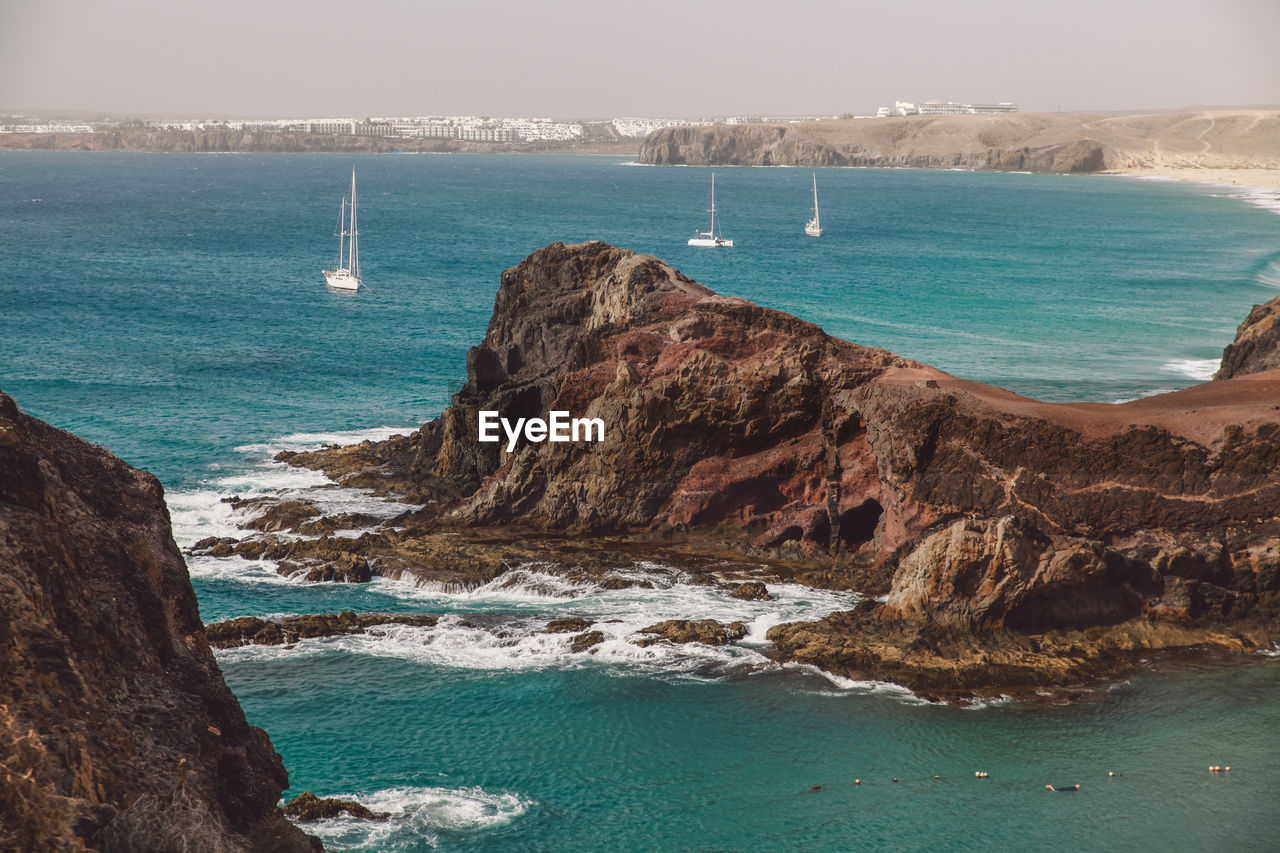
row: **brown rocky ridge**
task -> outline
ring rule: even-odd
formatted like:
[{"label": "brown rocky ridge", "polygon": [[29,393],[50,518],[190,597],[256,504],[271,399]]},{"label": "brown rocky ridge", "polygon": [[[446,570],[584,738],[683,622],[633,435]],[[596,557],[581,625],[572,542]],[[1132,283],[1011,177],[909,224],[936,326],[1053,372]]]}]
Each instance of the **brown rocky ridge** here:
[{"label": "brown rocky ridge", "polygon": [[1216,111],[1135,114],[1067,113],[920,116],[665,128],[648,135],[642,144],[638,161],[658,165],[764,165],[952,168],[1063,173],[1195,169],[1280,169],[1280,112],[1264,110],[1224,110]]},{"label": "brown rocky ridge", "polygon": [[[457,581],[499,578],[517,561],[550,560],[591,573],[641,557],[692,566],[710,583],[755,563],[764,576],[885,596],[815,623],[778,625],[769,633],[781,658],[816,664],[830,671],[943,691],[1068,683],[1118,670],[1144,650],[1206,647],[1249,653],[1276,639],[1280,567],[1280,372],[1261,370],[1124,404],[1047,404],[959,378],[885,351],[842,341],[795,317],[711,292],[656,259],[594,242],[546,246],[503,275],[487,335],[467,357],[467,382],[444,413],[411,435],[278,458],[323,470],[340,483],[403,495],[426,507],[395,520],[396,530],[345,541],[381,572],[438,579],[449,564],[476,567]],[[601,443],[479,443],[476,428],[480,410],[496,410],[509,420],[561,410],[604,420],[608,432]]]},{"label": "brown rocky ridge", "polygon": [[207,643],[184,562],[173,540],[160,482],[99,448],[19,412],[12,398],[0,393],[0,677],[0,850],[102,850],[311,851],[320,844],[287,821],[276,804],[289,778],[266,733],[250,725],[222,677]]}]

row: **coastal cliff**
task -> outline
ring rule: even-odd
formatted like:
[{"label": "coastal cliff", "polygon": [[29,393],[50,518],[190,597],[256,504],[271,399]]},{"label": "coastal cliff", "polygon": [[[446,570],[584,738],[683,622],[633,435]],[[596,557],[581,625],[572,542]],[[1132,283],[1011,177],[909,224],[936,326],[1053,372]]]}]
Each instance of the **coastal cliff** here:
[{"label": "coastal cliff", "polygon": [[1140,172],[1145,169],[1280,169],[1280,113],[1273,111],[1235,111],[1125,115],[1081,113],[915,116],[851,120],[665,128],[648,135],[641,147],[639,162],[656,165],[835,166],[947,168],[1060,173],[1087,173],[1111,170]]},{"label": "coastal cliff", "polygon": [[185,565],[173,540],[159,482],[103,450],[19,412],[12,398],[0,396],[0,660],[0,850],[104,850],[312,851],[320,845],[287,821],[276,805],[289,778],[266,733],[250,725],[222,677],[205,637]]},{"label": "coastal cliff", "polygon": [[[804,566],[804,581],[886,595],[884,602],[815,623],[777,626],[770,634],[782,656],[836,671],[937,688],[1065,682],[1101,670],[1135,650],[1205,646],[1241,651],[1267,644],[1275,634],[1280,568],[1280,373],[1269,370],[1120,405],[1046,404],[956,377],[885,351],[844,342],[795,317],[711,292],[656,259],[594,242],[570,246],[552,243],[503,275],[487,335],[467,357],[467,381],[443,415],[410,436],[279,458],[322,470],[344,483],[407,496],[427,508],[397,520],[403,532],[359,539],[351,547],[413,560],[438,531],[501,531],[531,554],[538,535],[563,535],[638,550],[744,554]],[[604,442],[506,444],[476,441],[482,409],[513,419],[562,410],[605,422]]]}]

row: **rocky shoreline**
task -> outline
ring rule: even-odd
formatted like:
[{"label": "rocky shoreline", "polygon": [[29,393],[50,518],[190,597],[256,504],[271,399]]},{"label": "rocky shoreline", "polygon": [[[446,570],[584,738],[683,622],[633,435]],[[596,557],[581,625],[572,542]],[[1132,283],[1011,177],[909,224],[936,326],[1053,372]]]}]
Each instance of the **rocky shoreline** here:
[{"label": "rocky shoreline", "polygon": [[[1280,375],[1269,366],[1277,348],[1272,309],[1255,309],[1228,350],[1220,380],[1129,404],[1045,404],[960,379],[889,353],[839,341],[799,319],[708,291],[657,260],[598,243],[547,246],[504,275],[487,338],[468,355],[468,381],[447,411],[412,435],[277,458],[323,471],[337,482],[426,505],[355,538],[277,539],[268,533],[223,547],[242,556],[309,563],[351,555],[366,562],[371,574],[467,590],[494,581],[513,566],[537,562],[567,577],[623,585],[644,583],[627,571],[646,558],[679,567],[706,584],[785,581],[882,597],[816,622],[778,625],[768,632],[779,660],[806,663],[843,676],[886,680],[940,695],[1073,685],[1125,673],[1142,654],[1206,649],[1240,655],[1268,648],[1280,637],[1280,474]],[[525,417],[560,409],[604,418],[610,429],[602,445],[527,443],[510,451],[474,439],[481,408]],[[315,520],[293,508],[295,527]]]}]

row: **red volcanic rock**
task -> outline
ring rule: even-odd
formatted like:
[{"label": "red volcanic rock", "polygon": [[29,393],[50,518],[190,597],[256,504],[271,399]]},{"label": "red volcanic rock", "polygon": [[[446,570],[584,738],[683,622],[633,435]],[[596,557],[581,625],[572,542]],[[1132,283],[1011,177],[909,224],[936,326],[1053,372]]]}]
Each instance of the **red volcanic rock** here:
[{"label": "red volcanic rock", "polygon": [[173,540],[160,482],[101,449],[19,412],[10,397],[0,397],[0,648],[0,850],[170,850],[309,851],[320,847],[284,818],[276,804],[289,778],[265,731],[250,726],[222,677],[204,634],[186,567]]},{"label": "red volcanic rock", "polygon": [[[884,616],[949,631],[1022,633],[1113,624],[1131,618],[1236,619],[1275,597],[1275,555],[1280,546],[1280,371],[1264,371],[1124,404],[1046,404],[949,375],[885,351],[844,342],[795,317],[711,292],[656,259],[594,242],[547,246],[503,274],[487,335],[467,356],[467,382],[444,413],[411,436],[288,457],[354,484],[404,493],[431,507],[423,513],[439,526],[516,525],[544,530],[731,545],[749,553],[829,561],[830,577],[889,595]],[[604,420],[607,435],[601,443],[479,443],[478,412],[496,409],[504,418],[545,417],[551,409]]]}]

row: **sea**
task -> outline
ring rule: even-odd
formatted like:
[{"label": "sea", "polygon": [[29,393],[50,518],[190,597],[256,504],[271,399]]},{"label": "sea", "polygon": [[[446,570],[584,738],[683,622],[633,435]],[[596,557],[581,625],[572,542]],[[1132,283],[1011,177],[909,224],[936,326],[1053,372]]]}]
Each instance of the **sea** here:
[{"label": "sea", "polygon": [[[685,241],[708,224],[711,169],[642,166],[621,157],[550,155],[266,155],[0,151],[0,386],[28,412],[104,446],[163,481],[178,543],[247,534],[227,497],[290,496],[388,518],[405,508],[271,461],[276,452],[406,433],[441,412],[464,378],[466,350],[484,336],[501,272],[548,242],[598,239],[658,256],[706,286],[820,323],[829,333],[1045,400],[1119,402],[1207,381],[1250,307],[1280,294],[1280,192],[1120,177],[858,169],[817,169],[824,236],[803,234],[812,202],[810,169],[716,168],[718,222],[734,249],[691,249]],[[311,584],[278,575],[272,562],[190,557],[188,566],[204,620],[346,610],[444,613],[435,628],[383,627],[366,635],[218,652],[219,664],[251,722],[268,731],[290,774],[289,791],[353,798],[391,816],[378,824],[340,818],[309,825],[331,849],[369,851],[1280,850],[1280,658],[1263,654],[1243,664],[1157,660],[1075,702],[991,699],[944,706],[887,683],[853,681],[768,658],[767,628],[848,608],[858,595],[775,584],[773,602],[741,602],[656,562],[634,565],[653,588],[610,590],[526,565],[479,589],[451,589],[378,579],[367,585]],[[336,259],[335,223],[353,167],[359,182],[362,273],[368,289],[349,294],[325,289],[320,272]],[[728,647],[635,645],[638,629],[667,618],[744,620],[749,635]],[[539,633],[551,617],[591,618],[607,637],[594,651],[573,653],[568,635]],[[1044,789],[1080,783],[1075,794]]]}]

